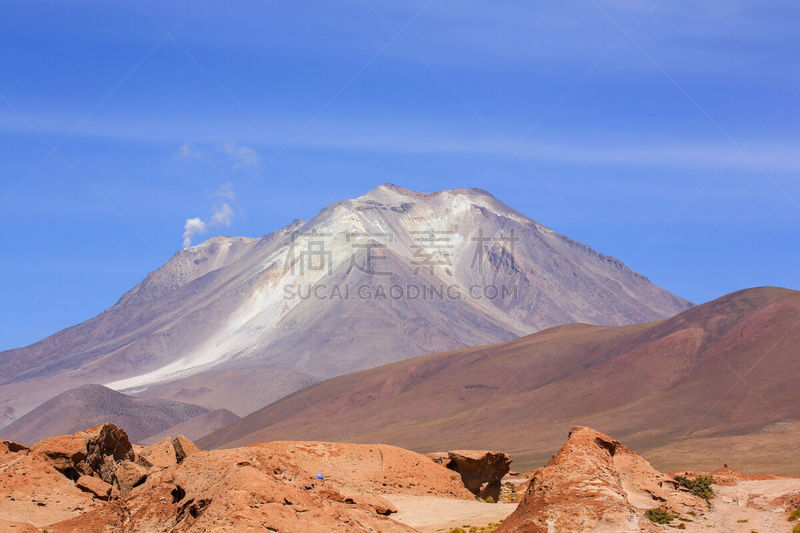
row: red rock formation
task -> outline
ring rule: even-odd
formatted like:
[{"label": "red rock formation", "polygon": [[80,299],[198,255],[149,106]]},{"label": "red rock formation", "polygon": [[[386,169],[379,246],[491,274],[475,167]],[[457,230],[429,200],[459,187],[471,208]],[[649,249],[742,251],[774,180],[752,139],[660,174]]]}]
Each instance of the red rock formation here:
[{"label": "red rock formation", "polygon": [[[322,531],[358,532],[363,531],[408,532],[413,530],[385,517],[395,510],[379,493],[398,492],[472,497],[461,485],[457,475],[438,467],[420,455],[393,447],[326,443],[299,443],[277,442],[235,449],[196,452],[187,456],[182,462],[163,469],[152,471],[143,484],[133,489],[129,495],[94,511],[47,527],[53,532],[146,531]],[[322,482],[314,476],[321,472],[325,478]]]},{"label": "red rock formation", "polygon": [[508,455],[499,451],[476,450],[456,450],[447,452],[435,452],[428,455],[434,462],[454,471],[459,474],[465,487],[473,494],[482,499],[490,498],[498,502],[501,490],[501,480],[508,472],[511,461]]},{"label": "red rock formation", "polygon": [[[10,522],[29,523],[38,526],[44,526],[52,522],[65,519],[92,509],[101,503],[91,495],[75,486],[74,482],[55,468],[53,458],[44,454],[13,443],[4,442],[0,447],[0,519]],[[18,525],[13,528],[0,521],[0,531],[27,531]],[[65,459],[73,454],[66,452],[60,452],[53,455]]]},{"label": "red rock formation", "polygon": [[644,517],[644,510],[660,506],[679,513],[708,508],[705,501],[677,488],[676,482],[669,476],[653,469],[648,462],[613,438],[586,427],[576,427],[571,430],[568,440],[545,467],[535,470],[527,491],[519,506],[502,525],[498,533],[530,533],[598,531],[658,531],[654,524]]},{"label": "red rock formation", "polygon": [[4,441],[0,445],[0,530],[28,532],[44,526],[51,532],[250,531],[274,531],[409,532],[414,530],[387,517],[398,510],[381,495],[393,493],[472,499],[455,472],[437,466],[422,455],[391,446],[305,442],[271,442],[239,449],[200,451],[187,438],[166,439],[149,447],[133,447],[122,430],[108,423],[73,435],[48,438],[30,448]]},{"label": "red rock formation", "polygon": [[97,476],[107,483],[113,484],[113,473],[119,461],[132,461],[135,456],[132,446],[125,431],[112,424],[103,424],[74,434],[51,437],[38,442],[30,450],[43,454],[50,461],[54,468],[69,478],[75,480],[81,475]]}]

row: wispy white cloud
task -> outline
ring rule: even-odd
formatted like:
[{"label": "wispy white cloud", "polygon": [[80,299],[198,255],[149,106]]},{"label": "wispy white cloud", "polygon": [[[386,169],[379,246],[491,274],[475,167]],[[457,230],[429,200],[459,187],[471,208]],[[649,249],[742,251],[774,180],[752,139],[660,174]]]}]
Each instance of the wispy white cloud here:
[{"label": "wispy white cloud", "polygon": [[[800,173],[800,137],[785,135],[781,137],[762,135],[746,146],[743,153],[736,155],[736,146],[715,131],[712,136],[688,132],[679,140],[667,138],[650,140],[643,138],[642,132],[619,130],[601,137],[587,127],[582,131],[587,137],[569,136],[567,131],[554,132],[541,128],[537,136],[553,139],[548,141],[524,141],[516,147],[515,154],[532,160],[586,164],[653,165],[676,168],[715,169],[726,165],[731,169],[752,171],[762,169],[774,172]],[[384,124],[362,120],[351,119],[347,122],[319,120],[300,137],[296,139],[290,132],[292,121],[280,124],[286,132],[276,135],[276,143],[289,143],[289,150],[349,150],[375,153],[427,155],[461,153],[499,157],[507,153],[511,145],[516,143],[515,133],[498,128],[506,142],[489,133],[471,132],[465,127],[462,132],[448,127],[434,128],[429,123],[409,120],[396,120],[388,131]],[[148,139],[145,129],[138,136],[136,128],[127,128],[122,132],[110,125],[92,131],[91,136],[119,139]],[[198,139],[197,144],[186,144],[188,154],[200,154],[204,160],[210,160],[214,150],[228,156],[228,152],[220,146],[200,152],[198,147],[202,141]],[[188,132],[182,130],[160,140],[173,143],[176,137],[185,138]],[[0,115],[0,131],[17,131],[4,123]],[[236,149],[247,148],[256,154],[254,162],[261,160],[256,149],[237,145]],[[46,129],[47,134],[66,134],[62,129]],[[235,159],[234,164],[227,163],[229,170],[243,161]],[[183,145],[176,155],[184,152]],[[252,132],[253,139],[259,132]]]},{"label": "wispy white cloud", "polygon": [[190,144],[184,143],[175,154],[174,157],[177,159],[202,159],[202,154],[198,151],[192,148]]},{"label": "wispy white cloud", "polygon": [[233,208],[227,203],[222,204],[213,207],[211,219],[209,223],[210,227],[221,226],[230,227],[234,216]]},{"label": "wispy white cloud", "polygon": [[[226,164],[230,164],[232,168],[236,169],[253,165],[261,161],[261,157],[254,148],[233,142],[217,144],[212,147],[204,149],[189,143],[182,144],[175,153],[173,157],[178,160],[206,160],[223,159],[227,156]],[[220,154],[225,154],[221,158]]]},{"label": "wispy white cloud", "polygon": [[232,182],[224,182],[211,196],[222,198],[232,202],[236,200],[236,196],[234,191]]},{"label": "wispy white cloud", "polygon": [[397,128],[392,134],[369,128],[366,134],[355,133],[335,135],[317,134],[294,140],[293,147],[326,148],[396,154],[442,155],[451,154],[469,154],[511,159],[517,156],[533,161],[575,164],[594,164],[628,166],[649,166],[696,169],[700,170],[726,168],[751,171],[761,169],[778,172],[800,172],[800,139],[756,139],[751,143],[744,145],[741,151],[730,141],[711,141],[704,139],[686,139],[681,142],[642,139],[624,133],[599,139],[595,137],[562,139],[553,134],[553,141],[526,140],[518,143],[510,134],[504,141],[494,136],[463,135],[450,132],[424,132],[422,127],[406,129]]},{"label": "wispy white cloud", "polygon": [[258,153],[253,149],[247,146],[237,145],[233,143],[223,145],[223,148],[227,154],[231,156],[234,160],[234,168],[252,165],[258,163],[261,159]]}]

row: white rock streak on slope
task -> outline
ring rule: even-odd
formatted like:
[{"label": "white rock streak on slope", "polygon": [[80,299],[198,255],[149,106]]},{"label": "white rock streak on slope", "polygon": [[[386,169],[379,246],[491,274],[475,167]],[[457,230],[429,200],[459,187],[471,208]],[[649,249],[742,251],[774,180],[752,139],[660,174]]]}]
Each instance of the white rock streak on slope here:
[{"label": "white rock streak on slope", "polygon": [[[281,276],[258,288],[236,314],[210,338],[190,353],[156,370],[106,384],[110,388],[121,390],[186,376],[210,365],[228,360],[241,352],[244,346],[257,346],[259,338],[268,333],[300,300],[284,300],[284,290],[287,285],[312,286],[327,274],[327,270],[307,270],[299,275],[287,267],[287,257],[294,245],[294,253],[309,249],[309,241],[322,242],[321,249],[332,252],[332,270],[348,266],[354,249],[374,239],[396,254],[410,261],[415,259],[409,236],[421,231],[431,231],[438,235],[452,231],[452,220],[477,205],[518,221],[523,219],[489,196],[461,193],[445,193],[412,218],[405,216],[398,217],[399,234],[394,234],[386,224],[369,211],[356,211],[359,207],[377,200],[392,206],[407,199],[406,195],[390,186],[384,186],[354,201],[351,207],[338,206],[326,217],[316,220],[313,226],[304,228],[295,241],[282,247],[278,252],[267,257],[261,265],[261,273],[274,264],[283,270]],[[458,259],[472,242],[461,233],[455,233],[449,243],[451,257]],[[501,312],[488,305],[487,313],[508,320]],[[525,323],[515,323],[517,329],[526,330]],[[356,237],[360,233],[367,234]]]},{"label": "white rock streak on slope", "polygon": [[[286,238],[278,247],[265,247],[266,255],[258,256],[259,240],[252,240],[241,257],[256,259],[220,261],[220,271],[233,268],[244,260],[245,270],[235,272],[236,292],[243,296],[228,314],[212,324],[198,343],[160,367],[112,381],[106,385],[119,390],[177,378],[245,357],[271,357],[271,345],[286,331],[280,320],[305,307],[317,306],[319,302],[284,297],[288,288],[326,283],[329,272],[342,273],[348,268],[354,253],[364,252],[371,241],[386,247],[374,255],[389,253],[427,273],[429,266],[419,266],[420,254],[438,253],[437,259],[447,258],[449,265],[437,264],[428,281],[458,287],[464,297],[463,305],[515,335],[529,333],[546,326],[573,321],[617,324],[634,320],[609,314],[594,303],[606,290],[630,298],[628,315],[647,319],[670,315],[686,305],[611,258],[607,258],[533,221],[480,190],[466,189],[424,194],[386,184],[358,198],[330,205],[310,222],[298,225],[295,239]],[[508,261],[505,282],[517,284],[527,291],[517,303],[488,298],[469,298],[470,287],[493,282],[498,271],[479,272],[475,267],[476,237],[481,231],[491,244],[503,235],[525,236],[521,242],[495,250],[495,269],[501,261]],[[434,244],[419,241],[423,231],[447,240],[444,253]],[[311,259],[303,254],[316,249],[324,256]],[[310,269],[308,262],[324,261],[324,268]],[[292,258],[299,259],[303,268],[291,268]],[[201,243],[183,253],[202,249],[208,243]],[[648,308],[649,300],[655,300],[657,308]],[[620,304],[610,303],[609,309],[618,309]]]}]

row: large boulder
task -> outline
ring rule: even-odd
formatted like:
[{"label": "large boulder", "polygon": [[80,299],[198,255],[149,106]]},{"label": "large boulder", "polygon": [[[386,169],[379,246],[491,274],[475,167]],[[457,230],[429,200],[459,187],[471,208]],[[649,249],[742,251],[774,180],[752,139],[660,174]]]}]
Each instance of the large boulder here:
[{"label": "large boulder", "polygon": [[133,461],[135,457],[132,446],[125,431],[112,424],[106,423],[74,434],[50,437],[33,445],[31,449],[47,457],[55,469],[74,481],[82,475],[95,475],[107,483],[112,484],[113,473],[117,463],[124,460]]},{"label": "large boulder", "polygon": [[76,487],[83,491],[91,494],[95,497],[101,500],[110,500],[114,491],[114,487],[98,478],[93,476],[82,475],[75,483]]},{"label": "large boulder", "polygon": [[136,463],[149,469],[152,468],[160,469],[169,467],[180,463],[188,456],[200,450],[188,439],[181,435],[173,439],[167,437],[149,446],[142,448],[138,453]]},{"label": "large boulder", "polygon": [[602,531],[658,531],[657,527],[645,517],[645,510],[660,506],[668,511],[682,514],[708,509],[705,500],[678,489],[676,481],[669,476],[654,469],[646,460],[611,437],[586,427],[574,427],[570,432],[568,440],[545,466],[534,471],[527,491],[516,510],[503,523],[496,533],[546,533],[550,531],[591,532]]},{"label": "large boulder", "polygon": [[476,450],[456,450],[447,452],[435,452],[428,455],[433,461],[458,473],[465,487],[476,496],[482,499],[492,499],[498,502],[500,494],[502,478],[508,473],[511,461],[508,455],[499,451]]},{"label": "large boulder", "polygon": [[[161,445],[140,449],[145,456],[137,462],[136,451],[124,430],[112,424],[103,424],[74,434],[51,437],[38,442],[30,448],[10,441],[0,440],[0,518],[41,527],[79,515],[125,496],[144,482],[151,473],[177,465],[199,450],[187,439],[181,436],[173,440],[167,439]],[[0,523],[0,531],[11,530],[11,525],[4,529]]]},{"label": "large boulder", "polygon": [[150,468],[161,469],[176,465],[177,461],[175,449],[170,438],[166,437],[160,441],[141,449],[137,455],[136,462],[146,468]]},{"label": "large boulder", "polygon": [[131,461],[120,461],[116,466],[112,475],[113,486],[117,488],[122,496],[126,495],[135,487],[139,485],[144,481],[148,474],[148,470],[142,466]]},{"label": "large boulder", "polygon": [[87,454],[86,461],[90,469],[107,483],[112,484],[114,480],[114,473],[120,463],[124,461],[130,462],[135,460],[133,448],[125,431],[112,424],[107,423],[87,431],[97,431],[87,441]]},{"label": "large boulder", "polygon": [[76,480],[82,475],[91,475],[92,473],[86,462],[87,452],[87,437],[84,432],[75,434],[55,436],[38,442],[32,446],[32,450],[45,456],[54,468],[70,479]]}]

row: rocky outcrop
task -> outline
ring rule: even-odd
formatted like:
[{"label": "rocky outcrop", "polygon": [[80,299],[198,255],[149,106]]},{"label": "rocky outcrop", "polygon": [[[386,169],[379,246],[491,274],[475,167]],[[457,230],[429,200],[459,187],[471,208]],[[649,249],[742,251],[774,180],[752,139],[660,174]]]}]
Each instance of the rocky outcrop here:
[{"label": "rocky outcrop", "polygon": [[[497,452],[455,451],[428,457],[393,446],[315,442],[268,442],[240,448],[207,451],[199,450],[186,438],[166,439],[150,447],[131,446],[124,432],[112,425],[102,425],[83,432],[42,441],[29,449],[11,442],[0,442],[0,531],[92,533],[260,531],[327,531],[347,533],[411,533],[409,517],[418,512],[443,513],[442,505],[500,507],[477,502],[456,471],[440,466],[451,462],[477,477],[482,468],[498,475],[508,467],[507,457]],[[609,436],[584,427],[575,427],[561,449],[546,466],[535,471],[522,503],[497,531],[503,533],[667,531],[646,519],[646,511],[657,507],[680,516],[670,526],[693,531],[783,531],[787,515],[800,504],[800,479],[747,475],[727,468],[716,471],[712,505],[679,486],[676,479],[653,469],[645,460]],[[707,472],[682,472],[690,478]]]},{"label": "rocky outcrop", "polygon": [[183,436],[146,448],[140,448],[141,457],[137,458],[136,452],[125,431],[112,424],[103,424],[74,434],[57,436],[42,440],[30,448],[8,441],[0,441],[0,518],[43,526],[78,515],[101,505],[105,502],[124,497],[144,482],[151,473],[177,464],[198,449]]},{"label": "rocky outcrop", "polygon": [[702,511],[708,508],[706,501],[678,488],[678,484],[673,478],[654,469],[646,460],[611,437],[586,427],[576,427],[571,430],[568,440],[544,468],[535,470],[525,495],[518,507],[499,529],[497,533],[546,533],[550,531],[591,532],[606,531],[659,531],[644,515],[646,510],[658,507],[679,514]]},{"label": "rocky outcrop", "polygon": [[86,447],[87,451],[86,463],[91,470],[107,483],[114,483],[117,470],[125,463],[130,463],[136,458],[130,441],[125,431],[112,424],[104,424],[93,429],[98,431],[88,438]]},{"label": "rocky outcrop", "polygon": [[107,483],[111,484],[113,480],[113,474],[117,464],[121,461],[134,461],[134,451],[125,431],[112,424],[103,424],[74,434],[57,436],[45,439],[35,444],[31,450],[45,456],[54,468],[70,479],[77,480],[81,475],[96,476]]},{"label": "rocky outcrop", "polygon": [[434,462],[452,470],[459,474],[465,487],[476,496],[482,499],[490,498],[494,501],[498,501],[500,496],[502,478],[508,473],[511,461],[508,455],[497,451],[475,450],[456,450],[448,452],[435,452],[428,455]]},{"label": "rocky outcrop", "polygon": [[21,444],[14,442],[6,440],[0,440],[0,454],[5,453],[14,453],[22,451],[28,450],[29,448]]},{"label": "rocky outcrop", "polygon": [[[181,438],[180,449],[189,452],[183,459],[165,467],[151,469],[145,481],[125,496],[91,512],[47,526],[52,532],[149,531],[309,531],[409,533],[414,530],[389,518],[398,510],[382,494],[402,494],[470,499],[474,498],[462,485],[457,473],[438,467],[422,455],[391,446],[308,442],[270,442],[243,448],[207,451],[193,450],[190,441]],[[152,450],[141,449],[139,461],[146,455],[152,458],[166,450],[166,443],[157,443]],[[322,474],[324,481],[317,478],[317,474]]]},{"label": "rocky outcrop", "polygon": [[0,530],[29,531],[36,527],[56,532],[242,531],[309,531],[411,533],[413,529],[389,518],[398,511],[387,497],[395,494],[473,499],[455,472],[436,466],[423,455],[390,446],[309,442],[270,442],[237,449],[202,451],[184,437],[166,439],[148,447],[132,446],[124,431],[109,423],[74,434],[55,437],[39,442],[30,449],[5,441],[0,448]]},{"label": "rocky outcrop", "polygon": [[175,454],[177,463],[181,463],[188,455],[198,452],[199,450],[192,442],[183,435],[180,435],[172,440],[172,444]]}]

